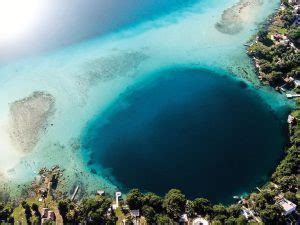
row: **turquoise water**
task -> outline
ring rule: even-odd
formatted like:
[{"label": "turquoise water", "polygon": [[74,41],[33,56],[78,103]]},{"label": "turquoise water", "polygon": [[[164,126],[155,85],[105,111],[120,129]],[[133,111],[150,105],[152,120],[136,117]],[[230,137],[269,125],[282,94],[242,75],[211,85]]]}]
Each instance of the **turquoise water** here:
[{"label": "turquoise water", "polygon": [[[248,191],[256,185],[267,178],[280,156],[280,147],[284,140],[281,131],[284,127],[285,109],[291,105],[284,97],[268,88],[260,86],[250,61],[246,54],[244,45],[256,31],[257,25],[273,12],[280,1],[264,1],[247,14],[241,25],[243,29],[237,33],[229,35],[218,31],[215,26],[220,20],[224,11],[238,2],[238,0],[212,0],[190,1],[186,4],[175,0],[171,6],[165,1],[132,1],[134,5],[124,5],[124,15],[120,14],[123,8],[114,6],[118,13],[116,17],[109,14],[107,18],[116,18],[107,20],[101,32],[99,26],[98,16],[86,20],[81,18],[83,14],[78,13],[75,21],[84,21],[70,33],[66,31],[74,28],[65,25],[66,32],[57,40],[53,39],[54,44],[49,44],[51,51],[38,54],[39,49],[29,51],[34,57],[14,61],[0,67],[0,138],[1,150],[0,167],[1,181],[20,191],[18,185],[30,182],[40,168],[59,165],[64,169],[67,180],[65,187],[66,191],[78,183],[86,193],[95,193],[95,190],[103,189],[110,193],[120,188],[124,190],[137,185],[128,174],[118,174],[118,162],[110,160],[114,152],[120,161],[131,149],[122,149],[114,136],[134,133],[145,129],[167,137],[169,129],[180,126],[184,129],[185,119],[197,116],[197,120],[186,120],[191,125],[202,121],[207,127],[211,113],[221,113],[232,122],[232,115],[240,115],[241,120],[252,116],[257,120],[248,131],[246,126],[232,127],[230,122],[224,122],[219,128],[220,136],[229,134],[232,129],[236,135],[244,133],[252,139],[258,141],[253,148],[261,147],[265,157],[261,161],[262,165],[249,171],[245,175],[239,176],[233,184],[228,183],[214,198],[205,186],[197,191],[185,180],[181,180],[183,190],[190,196],[202,195],[211,196],[215,200],[225,200],[232,197],[227,195]],[[49,119],[47,126],[39,135],[37,144],[30,152],[24,153],[17,151],[10,135],[11,125],[10,105],[14,102],[32,95],[36,91],[42,91],[52,95],[55,100],[55,112]],[[201,151],[189,147],[190,155],[196,154],[201,160],[219,156],[219,165],[227,165],[230,159],[217,154],[217,149],[207,144],[208,154],[202,152],[204,144],[206,137],[202,135],[204,127],[196,126],[195,131],[182,137],[175,132],[170,134],[176,136],[178,146],[194,141]],[[260,129],[258,121],[279,131],[274,131],[274,145],[268,141],[265,143],[255,134],[254,129]],[[166,182],[161,190],[153,183],[149,185],[141,181],[140,188],[162,193],[171,185],[178,186],[172,177],[165,177]],[[125,123],[133,124],[129,117],[121,116],[134,113],[140,127],[125,126],[117,132],[113,128],[118,127],[118,117]],[[163,158],[175,148],[165,148],[165,152],[155,152],[151,149],[161,149],[162,142],[158,141],[156,146],[145,148],[156,160],[155,154],[161,153]],[[166,100],[174,98],[173,94],[165,91],[176,88],[182,91],[179,99],[175,99],[173,105],[168,105]],[[153,102],[153,108],[136,97],[149,94],[148,90],[162,94],[146,97]],[[145,147],[147,138],[153,138],[148,132],[143,136],[127,136],[124,140],[139,138]],[[148,127],[147,121],[154,121],[150,117],[154,112],[159,116],[154,120],[163,123]],[[163,110],[174,121],[169,124],[159,117]],[[194,165],[191,158],[183,158],[179,150],[172,160],[182,158]],[[112,122],[107,124],[107,138],[101,127],[108,117]],[[239,156],[237,148],[225,148],[232,155]],[[91,167],[90,156],[92,151],[97,159]],[[116,147],[111,150],[106,145],[106,139]],[[250,159],[252,163],[255,155],[251,155],[252,151],[246,151]],[[182,74],[178,72],[173,73],[174,68],[182,68]],[[202,168],[208,171],[200,176],[209,176],[208,166]],[[127,166],[121,171],[130,171],[134,167]],[[94,4],[85,4],[84,12]],[[233,141],[233,137],[226,137],[229,143]],[[137,147],[132,144],[132,151],[136,152]],[[86,21],[95,21],[87,27]],[[208,105],[200,110],[202,102]],[[142,108],[151,113],[139,112]],[[89,35],[84,38],[79,31]],[[50,42],[39,39],[45,45]],[[225,98],[226,94],[231,98],[232,102]],[[67,43],[67,47],[61,47],[63,42]],[[243,158],[243,162],[248,166],[248,161]],[[96,173],[90,172],[96,166]],[[135,104],[142,106],[134,109]],[[213,87],[217,88],[220,92],[214,91]],[[217,99],[213,93],[221,96]],[[228,176],[229,167],[224,176]],[[219,79],[218,74],[225,77]],[[243,102],[239,96],[244,96]],[[238,166],[239,160],[234,160]],[[237,104],[231,107],[230,103]],[[195,94],[191,95],[189,89]],[[145,165],[150,161],[144,161]]]},{"label": "turquoise water", "polygon": [[241,80],[237,80],[205,70],[189,69],[173,69],[160,72],[153,78],[130,88],[103,114],[90,124],[90,130],[85,138],[86,148],[90,149],[88,166],[95,172],[106,170],[106,176],[124,192],[131,188],[139,188],[144,191],[151,191],[163,195],[171,188],[179,188],[190,198],[205,197],[215,202],[229,202],[233,200],[232,196],[242,194],[265,182],[283,153],[286,129],[286,114],[289,108],[284,108],[275,112],[262,100],[256,90]]}]

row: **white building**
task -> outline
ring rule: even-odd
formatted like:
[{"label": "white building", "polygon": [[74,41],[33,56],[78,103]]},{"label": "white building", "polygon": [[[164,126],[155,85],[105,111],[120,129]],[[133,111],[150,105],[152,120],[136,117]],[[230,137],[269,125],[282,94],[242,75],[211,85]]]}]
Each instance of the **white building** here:
[{"label": "white building", "polygon": [[289,3],[295,5],[299,5],[300,4],[300,0],[289,0]]},{"label": "white building", "polygon": [[294,80],[294,84],[296,88],[300,87],[300,80]]},{"label": "white building", "polygon": [[295,211],[297,206],[295,206],[297,205],[288,200],[284,198],[283,198],[276,203],[281,206],[283,211],[283,213],[281,214],[285,215],[285,216],[290,214],[294,212]]},{"label": "white building", "polygon": [[131,216],[135,218],[140,216],[140,211],[138,210],[130,210],[130,212]]},{"label": "white building", "polygon": [[254,217],[254,212],[252,210],[245,208],[242,209],[242,214],[246,219],[250,219],[250,218]]},{"label": "white building", "polygon": [[197,218],[193,220],[192,225],[209,225],[209,221],[201,217],[197,217]]},{"label": "white building", "polygon": [[120,192],[116,192],[115,195],[115,201],[116,203],[112,205],[112,206],[114,210],[118,208],[119,206],[119,199],[122,195],[122,193]]},{"label": "white building", "polygon": [[187,214],[182,214],[184,215],[181,215],[179,219],[179,223],[185,223],[183,224],[188,223],[188,219]]}]

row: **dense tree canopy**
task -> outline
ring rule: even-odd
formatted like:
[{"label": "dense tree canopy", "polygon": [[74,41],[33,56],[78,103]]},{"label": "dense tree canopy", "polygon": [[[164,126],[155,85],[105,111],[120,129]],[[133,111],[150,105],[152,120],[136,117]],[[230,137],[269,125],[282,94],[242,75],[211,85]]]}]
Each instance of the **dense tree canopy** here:
[{"label": "dense tree canopy", "polygon": [[212,208],[211,204],[209,200],[204,198],[196,198],[193,202],[194,206],[194,210],[198,215],[205,216],[207,214],[211,213],[212,209]]},{"label": "dense tree canopy", "polygon": [[164,199],[163,206],[167,213],[170,217],[171,218],[175,220],[178,220],[180,216],[184,213],[185,209],[186,202],[187,200],[184,194],[179,190],[175,189],[171,189],[166,195]]},{"label": "dense tree canopy", "polygon": [[116,220],[116,218],[112,211],[108,212],[111,206],[111,200],[104,196],[95,196],[97,197],[88,198],[83,200],[80,207],[80,216],[81,222],[85,223],[86,224],[92,224],[90,225],[97,224],[115,224]]},{"label": "dense tree canopy", "polygon": [[137,209],[141,209],[141,208],[143,204],[143,197],[141,192],[139,192],[141,191],[137,189],[133,189],[128,193],[126,201],[127,205],[128,203],[129,208],[133,210]]}]

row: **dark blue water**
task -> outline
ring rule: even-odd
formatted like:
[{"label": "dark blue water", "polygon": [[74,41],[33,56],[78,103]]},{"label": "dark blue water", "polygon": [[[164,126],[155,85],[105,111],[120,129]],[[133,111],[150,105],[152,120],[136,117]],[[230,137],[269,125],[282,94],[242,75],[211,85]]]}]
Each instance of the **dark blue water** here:
[{"label": "dark blue water", "polygon": [[6,62],[18,57],[36,54],[42,52],[58,48],[79,42],[86,39],[98,37],[127,28],[131,26],[135,26],[143,22],[152,20],[175,11],[188,7],[202,0],[125,0],[73,0],[71,4],[65,0],[43,0],[47,9],[40,13],[42,14],[36,21],[35,27],[27,34],[20,38],[16,41],[7,43],[0,43],[0,62]]},{"label": "dark blue water", "polygon": [[286,111],[274,113],[259,97],[256,90],[241,81],[234,80],[227,76],[220,76],[206,70],[171,70],[162,72],[155,78],[133,87],[121,96],[107,111],[91,124],[86,143],[91,152],[90,167],[97,169],[98,164],[109,171],[108,175],[111,180],[115,180],[123,191],[136,187],[146,191],[152,191],[162,195],[171,188],[178,188],[182,190],[191,198],[199,196],[207,197],[213,201],[228,202],[232,200],[232,196],[252,189],[266,180],[274,168],[283,153],[285,121]]}]

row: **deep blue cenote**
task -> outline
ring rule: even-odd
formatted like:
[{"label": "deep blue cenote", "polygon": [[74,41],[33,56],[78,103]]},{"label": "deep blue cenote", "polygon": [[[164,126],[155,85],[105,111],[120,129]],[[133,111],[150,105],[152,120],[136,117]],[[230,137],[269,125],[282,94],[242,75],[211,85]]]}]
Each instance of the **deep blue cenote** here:
[{"label": "deep blue cenote", "polygon": [[257,90],[243,82],[229,76],[217,74],[205,70],[185,69],[173,69],[162,71],[143,82],[133,86],[128,90],[102,114],[90,124],[88,134],[85,143],[90,152],[89,166],[96,171],[107,170],[106,176],[123,191],[136,187],[146,191],[151,191],[162,195],[171,188],[178,188],[184,191],[187,196],[191,198],[199,196],[207,197],[213,201],[230,202],[233,195],[240,194],[253,188],[266,180],[283,154],[285,121],[287,110],[283,109],[282,112],[273,112],[259,96]]}]

